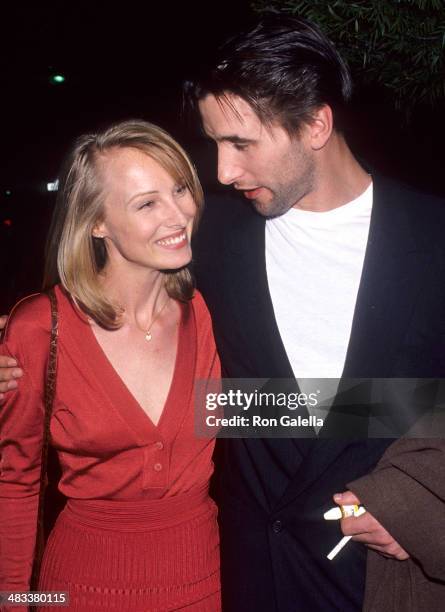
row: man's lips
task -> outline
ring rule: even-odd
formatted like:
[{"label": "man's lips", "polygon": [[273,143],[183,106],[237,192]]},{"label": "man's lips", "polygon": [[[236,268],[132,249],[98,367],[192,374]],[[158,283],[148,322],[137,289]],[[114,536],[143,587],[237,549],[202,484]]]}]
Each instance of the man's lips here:
[{"label": "man's lips", "polygon": [[156,241],[156,243],[164,248],[173,249],[179,249],[183,247],[188,244],[188,240],[187,233],[185,229],[176,232]]},{"label": "man's lips", "polygon": [[258,197],[264,189],[262,187],[258,187],[253,189],[243,190],[244,196],[249,199],[254,199]]}]

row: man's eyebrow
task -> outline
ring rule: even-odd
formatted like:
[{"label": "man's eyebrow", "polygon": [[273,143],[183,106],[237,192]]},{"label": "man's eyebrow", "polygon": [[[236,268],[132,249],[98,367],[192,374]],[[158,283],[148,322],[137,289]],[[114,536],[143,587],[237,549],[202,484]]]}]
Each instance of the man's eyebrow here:
[{"label": "man's eyebrow", "polygon": [[230,135],[226,136],[222,136],[219,140],[223,141],[227,141],[233,143],[253,143],[254,139],[242,137],[235,135]]},{"label": "man's eyebrow", "polygon": [[229,142],[235,144],[246,144],[253,143],[256,141],[253,139],[241,137],[237,135],[230,135],[215,137],[211,137],[207,135],[207,139],[208,138],[217,142]]}]

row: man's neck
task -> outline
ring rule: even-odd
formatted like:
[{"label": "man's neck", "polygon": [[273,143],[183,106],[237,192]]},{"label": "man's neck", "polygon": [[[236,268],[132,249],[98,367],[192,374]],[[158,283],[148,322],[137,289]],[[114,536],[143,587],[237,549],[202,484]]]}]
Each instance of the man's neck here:
[{"label": "man's neck", "polygon": [[371,176],[365,171],[354,156],[343,138],[340,134],[333,134],[329,141],[323,149],[316,152],[316,171],[314,179],[314,189],[295,205],[294,208],[316,212],[325,212],[347,204],[362,194],[369,186],[372,180]]}]

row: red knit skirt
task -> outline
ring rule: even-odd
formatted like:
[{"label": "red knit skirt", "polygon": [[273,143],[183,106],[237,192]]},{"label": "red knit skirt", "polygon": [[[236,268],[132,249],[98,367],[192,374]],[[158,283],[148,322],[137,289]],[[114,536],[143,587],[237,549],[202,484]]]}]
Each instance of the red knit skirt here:
[{"label": "red knit skirt", "polygon": [[[162,612],[180,610],[192,612],[220,612],[219,543],[215,504],[209,497],[206,490],[159,500],[139,501],[69,500],[49,537],[43,560],[39,586],[39,591],[65,591],[69,593],[70,605],[62,610],[81,612]],[[53,607],[39,607],[40,611],[53,612]]]}]

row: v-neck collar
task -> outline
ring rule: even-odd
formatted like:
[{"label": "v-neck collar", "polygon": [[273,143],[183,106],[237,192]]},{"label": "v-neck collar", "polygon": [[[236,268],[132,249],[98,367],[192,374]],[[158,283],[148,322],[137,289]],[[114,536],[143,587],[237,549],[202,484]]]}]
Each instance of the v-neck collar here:
[{"label": "v-neck collar", "polygon": [[62,309],[64,315],[66,311],[66,326],[63,315],[60,324],[62,339],[65,333],[69,334],[76,345],[82,361],[95,376],[95,380],[121,418],[131,429],[141,445],[146,445],[147,438],[170,439],[175,438],[185,417],[193,388],[196,360],[196,327],[193,309],[191,303],[180,303],[180,322],[178,332],[175,365],[169,391],[158,424],[154,423],[125,384],[109,360],[96,338],[87,317],[76,307],[64,291],[58,287],[58,298],[66,303],[67,308]]}]

